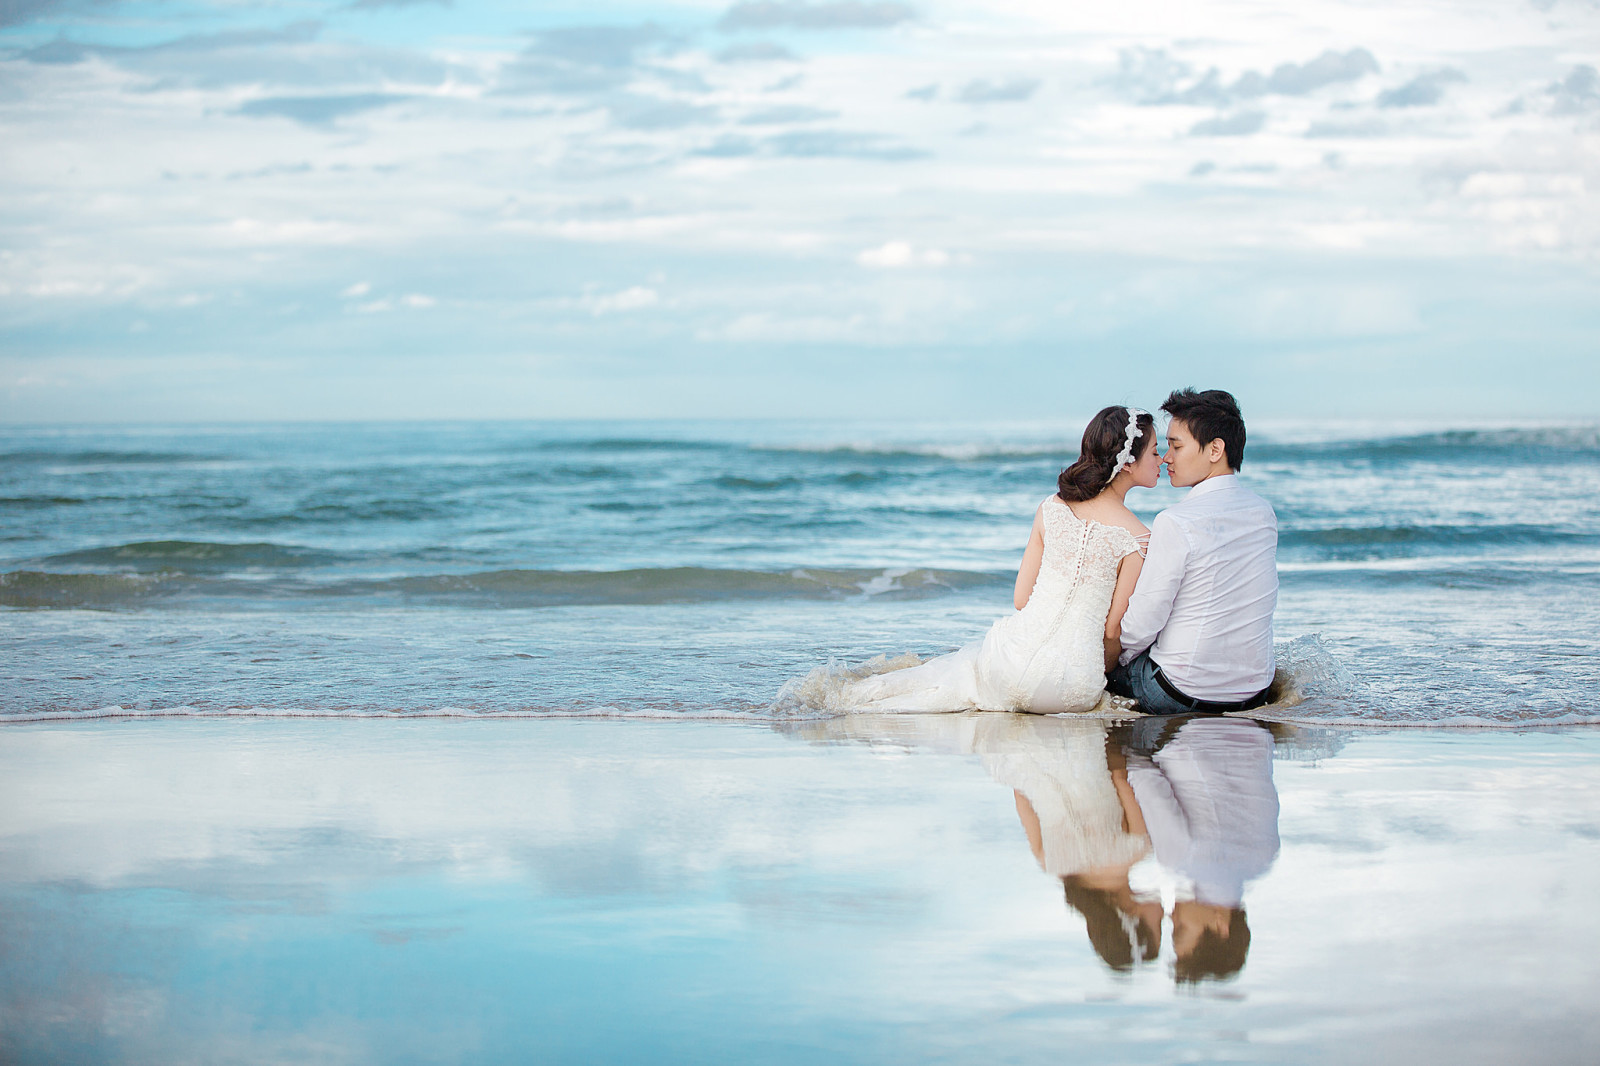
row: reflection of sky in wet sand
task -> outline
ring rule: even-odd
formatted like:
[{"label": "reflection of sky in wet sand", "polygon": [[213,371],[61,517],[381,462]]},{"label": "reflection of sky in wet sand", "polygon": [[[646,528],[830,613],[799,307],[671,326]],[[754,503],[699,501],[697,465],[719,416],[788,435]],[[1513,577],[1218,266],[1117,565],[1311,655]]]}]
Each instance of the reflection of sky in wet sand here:
[{"label": "reflection of sky in wet sand", "polygon": [[586,722],[182,722],[16,727],[0,732],[0,1057],[8,1061],[522,1060],[565,1061],[920,1061],[1076,1054],[1127,1061],[1167,1061],[1186,1053],[1248,1061],[1337,1059],[1354,1038],[1377,1059],[1569,1060],[1600,1032],[1587,1000],[1599,977],[1597,919],[1585,889],[1600,869],[1600,739],[1583,732],[1482,737],[1353,735],[1336,755],[1273,764],[1282,848],[1268,870],[1243,886],[1253,943],[1237,978],[1174,989],[1168,941],[1161,962],[1114,974],[1094,951],[1055,874],[1042,873],[1001,765],[1043,773],[1076,734],[1031,720],[950,718],[809,723],[787,737],[749,726]]}]

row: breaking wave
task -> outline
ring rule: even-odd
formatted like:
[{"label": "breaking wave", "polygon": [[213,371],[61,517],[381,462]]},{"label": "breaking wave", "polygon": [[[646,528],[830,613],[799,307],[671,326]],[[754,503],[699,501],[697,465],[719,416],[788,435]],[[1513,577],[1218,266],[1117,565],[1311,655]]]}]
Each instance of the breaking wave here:
[{"label": "breaking wave", "polygon": [[1405,461],[1495,463],[1600,460],[1600,424],[1571,424],[1543,427],[1451,430],[1395,437],[1299,442],[1264,440],[1247,446],[1247,459],[1257,461],[1304,460],[1368,460],[1376,462]]},{"label": "breaking wave", "polygon": [[137,570],[131,573],[58,573],[28,570],[0,574],[0,607],[114,609],[149,605],[163,601],[331,600],[439,606],[519,608],[618,604],[637,605],[762,600],[875,598],[886,600],[916,600],[960,590],[1007,584],[1010,574],[924,568],[800,568],[781,571],[731,570],[690,567],[604,571],[512,570],[367,579],[313,580],[293,575],[267,580],[207,575],[205,569],[235,570],[241,558],[274,559],[273,553],[245,551],[228,556],[234,566],[223,566],[219,556],[171,551],[133,557]]},{"label": "breaking wave", "polygon": [[331,564],[348,557],[337,553],[318,549],[265,542],[241,543],[221,543],[179,540],[137,542],[57,554],[40,561],[48,566],[92,567],[140,572],[221,573],[244,570],[296,568]]}]

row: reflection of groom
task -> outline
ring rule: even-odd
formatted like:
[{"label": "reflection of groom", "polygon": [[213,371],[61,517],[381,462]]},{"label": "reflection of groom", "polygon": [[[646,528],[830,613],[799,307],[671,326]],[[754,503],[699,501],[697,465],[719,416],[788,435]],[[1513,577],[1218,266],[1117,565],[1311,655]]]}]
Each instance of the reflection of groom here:
[{"label": "reflection of groom", "polygon": [[1172,910],[1172,946],[1176,956],[1175,975],[1180,983],[1233,976],[1244,966],[1251,934],[1243,905],[1244,886],[1269,868],[1279,851],[1279,803],[1272,777],[1273,738],[1261,724],[1240,718],[1184,717],[1140,719],[1118,728],[1113,736],[1121,741],[1120,760],[1159,864],[1187,880],[1193,892],[1177,899]]},{"label": "reflection of groom", "polygon": [[1277,523],[1271,505],[1239,484],[1246,430],[1235,399],[1225,391],[1185,389],[1173,392],[1161,407],[1171,418],[1163,460],[1173,487],[1193,487],[1184,499],[1155,518],[1143,567],[1121,623],[1121,657],[1106,681],[1110,692],[1136,700],[1141,710],[1154,714],[1243,710],[1266,704],[1273,673],[1272,617],[1278,588],[1276,568]]}]

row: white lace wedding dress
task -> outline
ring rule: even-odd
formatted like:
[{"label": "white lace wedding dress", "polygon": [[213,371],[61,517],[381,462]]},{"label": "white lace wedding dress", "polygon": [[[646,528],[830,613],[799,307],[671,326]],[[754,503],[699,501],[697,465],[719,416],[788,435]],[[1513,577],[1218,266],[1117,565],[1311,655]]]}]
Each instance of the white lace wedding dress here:
[{"label": "white lace wedding dress", "polygon": [[836,697],[837,708],[864,711],[949,712],[979,710],[1055,713],[1091,710],[1100,700],[1104,689],[1104,630],[1121,559],[1141,549],[1141,539],[1124,528],[1078,518],[1058,496],[1043,502],[1043,557],[1032,595],[1023,609],[996,622],[982,640],[914,667],[874,675],[846,683]]}]

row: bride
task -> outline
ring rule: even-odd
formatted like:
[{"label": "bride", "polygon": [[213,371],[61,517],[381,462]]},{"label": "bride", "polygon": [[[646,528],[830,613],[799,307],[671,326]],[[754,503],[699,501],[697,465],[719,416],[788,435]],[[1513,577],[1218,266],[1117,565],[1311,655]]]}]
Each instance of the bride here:
[{"label": "bride", "polygon": [[840,710],[946,712],[981,710],[1051,713],[1090,710],[1101,700],[1106,674],[1120,649],[1120,623],[1140,570],[1148,530],[1124,503],[1130,488],[1156,486],[1160,465],[1152,415],[1137,408],[1114,406],[1101,410],[1084,430],[1079,458],[1058,476],[1058,492],[1039,504],[1015,584],[1015,613],[996,621],[982,640],[914,667],[848,681],[830,703]]}]

